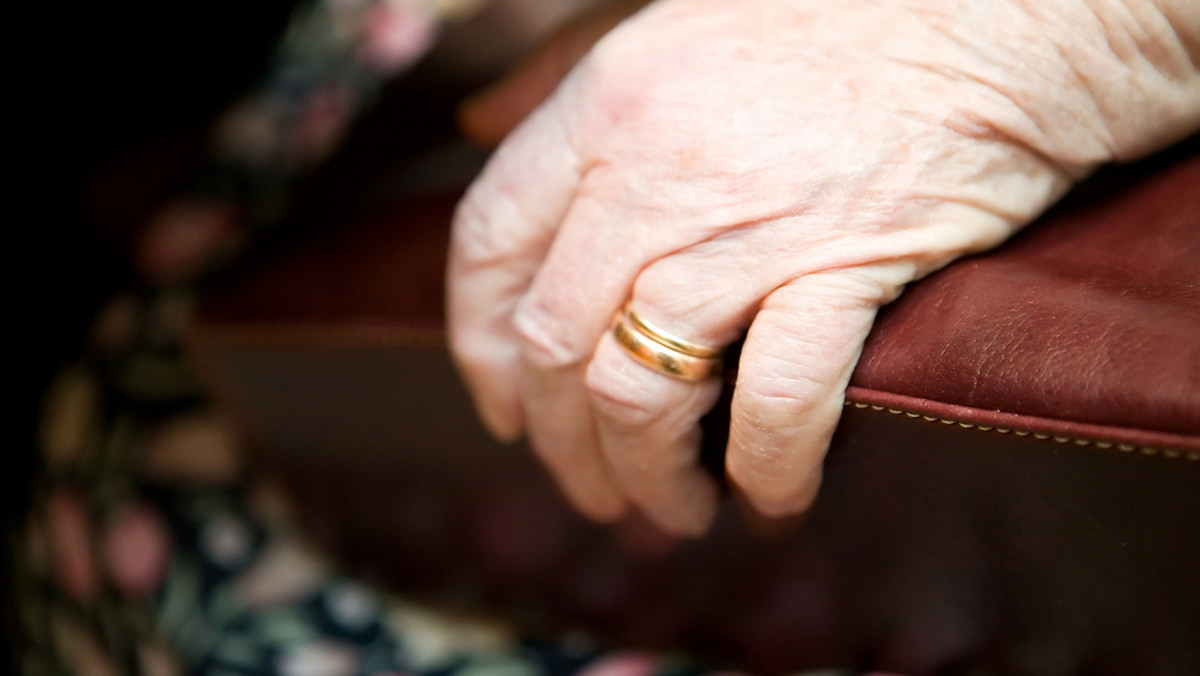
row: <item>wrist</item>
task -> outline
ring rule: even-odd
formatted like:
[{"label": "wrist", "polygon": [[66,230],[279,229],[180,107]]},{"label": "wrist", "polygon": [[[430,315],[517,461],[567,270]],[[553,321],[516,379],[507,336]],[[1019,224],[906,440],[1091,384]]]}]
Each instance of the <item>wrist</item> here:
[{"label": "wrist", "polygon": [[1069,124],[1074,117],[1093,131],[1113,160],[1128,160],[1142,156],[1182,138],[1200,128],[1200,3],[1190,0],[1016,0],[1026,14],[1032,18],[1060,55],[1061,62],[1048,64],[1064,87],[1088,93],[1086,99],[1078,99],[1062,121]]}]

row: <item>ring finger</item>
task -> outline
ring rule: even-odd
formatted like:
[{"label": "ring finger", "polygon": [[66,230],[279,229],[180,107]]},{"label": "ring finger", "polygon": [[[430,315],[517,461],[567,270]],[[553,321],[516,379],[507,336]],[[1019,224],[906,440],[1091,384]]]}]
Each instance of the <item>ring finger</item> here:
[{"label": "ring finger", "polygon": [[[700,418],[713,407],[721,391],[717,378],[690,380],[665,374],[677,363],[684,372],[693,363],[702,371],[708,359],[696,359],[644,337],[670,335],[714,348],[732,342],[748,323],[758,293],[753,279],[732,273],[708,257],[707,246],[701,245],[651,264],[640,275],[627,308],[650,325],[639,328],[627,317],[601,338],[585,375],[601,450],[611,467],[611,473],[625,495],[662,528],[679,535],[699,535],[706,530],[716,512],[717,484],[699,463]],[[669,365],[635,355],[625,334],[642,339],[644,352],[660,355]]]}]

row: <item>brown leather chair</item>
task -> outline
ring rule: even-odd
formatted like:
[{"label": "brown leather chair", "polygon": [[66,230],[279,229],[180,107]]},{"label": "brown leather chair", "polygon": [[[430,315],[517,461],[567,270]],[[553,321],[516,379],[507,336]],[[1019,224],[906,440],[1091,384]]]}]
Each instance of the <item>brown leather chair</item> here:
[{"label": "brown leather chair", "polygon": [[[637,523],[610,529],[589,525],[570,513],[525,448],[499,446],[477,424],[442,342],[442,267],[453,194],[412,201],[299,241],[207,300],[191,341],[192,354],[224,405],[238,417],[262,465],[293,489],[306,520],[353,568],[406,593],[505,612],[537,631],[578,626],[630,645],[685,648],[711,659],[769,673],[816,666],[847,665],[916,673],[1025,674],[1200,674],[1200,157],[1192,143],[1143,164],[1104,171],[1005,247],[958,263],[914,286],[882,313],[855,374],[817,503],[800,531],[766,540],[751,533],[729,506],[708,537],[661,552],[640,544]],[[705,458],[719,467],[722,421],[713,415]]]}]

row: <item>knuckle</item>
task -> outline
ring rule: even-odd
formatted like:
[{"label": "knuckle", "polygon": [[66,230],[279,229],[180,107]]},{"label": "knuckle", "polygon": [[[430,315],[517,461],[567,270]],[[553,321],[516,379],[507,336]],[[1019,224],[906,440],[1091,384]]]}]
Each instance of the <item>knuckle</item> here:
[{"label": "knuckle", "polygon": [[660,412],[652,399],[645,395],[647,389],[632,378],[618,370],[593,361],[585,371],[585,386],[597,414],[626,427],[641,428],[653,423],[661,418]]},{"label": "knuckle", "polygon": [[446,317],[446,341],[450,354],[458,365],[467,370],[489,367],[501,362],[511,359],[512,341],[497,325],[498,318],[469,311],[465,308],[455,307],[455,303],[451,302]]},{"label": "knuckle", "polygon": [[456,206],[452,227],[451,252],[453,261],[460,266],[471,267],[490,264],[504,259],[511,255],[511,239],[497,236],[492,219],[488,218],[489,209],[480,202],[485,201],[477,190],[469,190]]},{"label": "knuckle", "polygon": [[594,95],[602,96],[626,82],[630,73],[628,69],[631,49],[637,49],[636,43],[630,44],[620,31],[614,31],[604,36],[586,53],[577,66],[580,76]]},{"label": "knuckle", "polygon": [[490,342],[478,331],[469,330],[451,325],[448,330],[448,343],[451,354],[456,362],[463,371],[471,373],[496,361],[497,356],[494,349],[490,349]]},{"label": "knuckle", "polygon": [[554,315],[541,304],[527,296],[518,305],[513,315],[513,329],[520,343],[522,355],[534,368],[545,369],[559,369],[577,365],[583,358],[585,351],[571,340],[564,324],[554,319]]},{"label": "knuckle", "polygon": [[730,436],[732,452],[727,456],[726,467],[730,479],[742,489],[758,511],[768,516],[784,516],[804,511],[811,504],[820,481],[820,464],[836,421],[836,415],[825,415],[827,405],[808,383],[787,381],[737,389],[735,406],[738,411],[731,422]]},{"label": "knuckle", "polygon": [[611,34],[597,43],[577,68],[582,86],[581,95],[587,102],[581,109],[587,127],[594,130],[612,132],[625,128],[635,127],[651,113],[645,92],[656,88],[655,80],[661,68],[647,68],[646,63],[653,63],[652,59],[639,60],[640,46],[621,36]]},{"label": "knuckle", "polygon": [[[457,260],[467,264],[482,265],[501,263],[521,253],[529,244],[530,238],[543,219],[539,202],[530,200],[529,175],[519,168],[489,164],[480,177],[474,181],[456,205],[452,221],[452,253]],[[503,146],[497,153],[506,152]]]},{"label": "knuckle", "polygon": [[760,382],[754,387],[745,384],[745,379],[740,376],[738,386],[735,390],[736,404],[741,413],[741,423],[750,427],[759,436],[777,436],[797,427],[817,404],[810,384],[789,379]]}]

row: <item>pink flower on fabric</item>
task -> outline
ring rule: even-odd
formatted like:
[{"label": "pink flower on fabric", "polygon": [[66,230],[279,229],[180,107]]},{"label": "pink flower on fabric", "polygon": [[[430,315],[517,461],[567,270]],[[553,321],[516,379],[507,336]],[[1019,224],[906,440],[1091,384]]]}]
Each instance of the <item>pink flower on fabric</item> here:
[{"label": "pink flower on fabric", "polygon": [[650,653],[634,652],[622,652],[598,659],[580,670],[577,676],[651,676],[657,671],[658,661],[656,657]]},{"label": "pink flower on fabric", "polygon": [[154,592],[162,581],[171,553],[167,527],[159,515],[146,505],[139,504],[126,508],[109,528],[103,542],[103,554],[109,575],[117,588],[130,596],[146,596]]},{"label": "pink flower on fabric", "polygon": [[237,217],[236,205],[227,202],[186,200],[181,199],[170,202],[158,211],[138,237],[135,254],[140,270],[146,277],[159,283],[169,283],[181,281],[199,273],[221,247],[230,241],[236,229]]},{"label": "pink flower on fabric", "polygon": [[300,114],[294,132],[292,155],[296,162],[314,164],[322,160],[335,150],[352,120],[354,111],[351,96],[343,87],[333,84],[323,87],[314,94]]},{"label": "pink flower on fabric", "polygon": [[364,20],[363,41],[358,57],[372,67],[385,74],[394,73],[410,65],[428,50],[435,38],[437,25],[433,15],[426,9],[412,2],[401,0],[393,0],[389,2],[379,2],[368,9]]}]

